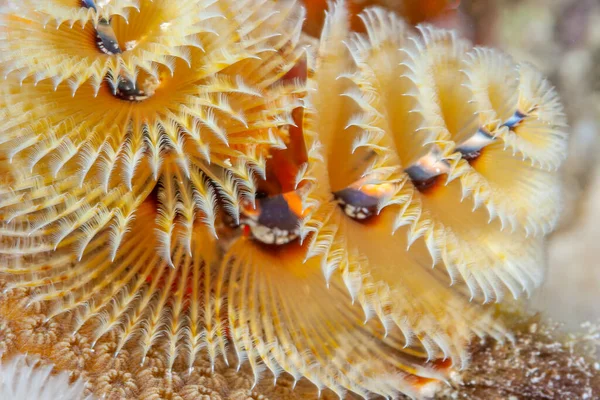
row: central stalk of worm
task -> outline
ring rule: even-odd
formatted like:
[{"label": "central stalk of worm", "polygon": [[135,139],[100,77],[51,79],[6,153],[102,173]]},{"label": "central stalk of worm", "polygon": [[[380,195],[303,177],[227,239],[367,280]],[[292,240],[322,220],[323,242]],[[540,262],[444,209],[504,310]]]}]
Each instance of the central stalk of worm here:
[{"label": "central stalk of worm", "polygon": [[479,128],[476,133],[467,138],[461,142],[457,144],[457,150],[461,153],[463,158],[470,163],[477,159],[481,154],[482,150],[487,146],[495,142],[496,138],[490,133],[483,128]]},{"label": "central stalk of worm", "polygon": [[450,163],[442,157],[441,150],[435,145],[429,152],[422,156],[415,162],[405,169],[405,171],[409,176],[415,188],[421,192],[425,192],[429,189],[435,186],[439,179],[450,172]]},{"label": "central stalk of worm", "polygon": [[[158,79],[149,76],[141,85],[135,81],[123,76],[119,76],[116,87],[113,87],[113,95],[121,100],[139,102],[145,100],[152,96],[159,83]],[[110,55],[119,54],[123,52],[120,46],[110,20],[101,19],[96,27],[96,43],[99,50],[104,53]],[[94,0],[82,0],[82,6],[86,8],[91,8],[98,11]]]}]

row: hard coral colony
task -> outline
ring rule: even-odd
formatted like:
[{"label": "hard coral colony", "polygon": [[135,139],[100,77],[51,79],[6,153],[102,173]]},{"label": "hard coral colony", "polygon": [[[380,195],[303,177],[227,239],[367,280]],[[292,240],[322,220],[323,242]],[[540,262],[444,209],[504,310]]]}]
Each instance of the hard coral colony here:
[{"label": "hard coral colony", "polygon": [[[554,228],[561,203],[557,170],[565,153],[566,137],[563,111],[553,87],[529,65],[517,63],[494,49],[474,48],[451,32],[421,25],[415,32],[394,14],[379,8],[368,8],[360,15],[366,34],[351,33],[345,2],[331,4],[319,42],[303,35],[304,8],[294,2],[262,0],[54,0],[24,0],[1,6],[0,63],[5,75],[0,100],[0,167],[5,181],[0,189],[0,274],[4,287],[0,309],[0,347],[8,357],[17,352],[39,355],[42,359],[89,381],[89,391],[105,398],[196,398],[202,394],[172,376],[200,377],[205,365],[249,365],[255,383],[289,374],[294,382],[307,378],[320,392],[327,389],[339,395],[427,396],[452,368],[466,365],[468,340],[474,335],[503,339],[509,336],[486,303],[501,301],[506,291],[516,298],[534,289],[542,280],[544,236]],[[171,375],[168,381],[148,376]]]}]

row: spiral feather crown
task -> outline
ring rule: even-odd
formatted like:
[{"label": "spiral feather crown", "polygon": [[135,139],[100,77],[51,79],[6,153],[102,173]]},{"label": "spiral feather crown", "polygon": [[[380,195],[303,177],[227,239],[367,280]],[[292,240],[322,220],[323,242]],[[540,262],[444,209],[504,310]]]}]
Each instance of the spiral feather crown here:
[{"label": "spiral feather crown", "polygon": [[[495,318],[492,303],[529,293],[543,281],[545,235],[554,229],[560,211],[561,191],[557,170],[564,157],[567,137],[565,118],[555,90],[531,65],[519,64],[496,50],[473,47],[453,32],[422,25],[413,30],[394,14],[380,8],[369,8],[361,14],[365,34],[351,33],[345,2],[332,3],[318,42],[302,34],[304,11],[297,3],[266,0],[25,1],[4,5],[0,12],[0,64],[4,77],[0,99],[0,168],[4,181],[0,191],[0,273],[6,301],[0,315],[16,326],[23,315],[37,321],[59,321],[71,334],[87,338],[91,348],[108,345],[115,358],[131,353],[131,361],[118,362],[122,370],[158,357],[166,370],[193,373],[205,359],[214,368],[218,360],[249,366],[257,385],[266,374],[276,379],[284,373],[344,397],[349,391],[364,396],[425,395],[454,368],[467,365],[467,345],[473,335],[504,339],[510,335]],[[79,367],[95,381],[102,377],[103,359]],[[30,352],[42,351],[56,336],[26,342]],[[58,365],[68,365],[57,352],[47,356]],[[96,394],[110,396],[110,387],[96,385]],[[11,300],[11,293],[25,292],[25,300]]]}]

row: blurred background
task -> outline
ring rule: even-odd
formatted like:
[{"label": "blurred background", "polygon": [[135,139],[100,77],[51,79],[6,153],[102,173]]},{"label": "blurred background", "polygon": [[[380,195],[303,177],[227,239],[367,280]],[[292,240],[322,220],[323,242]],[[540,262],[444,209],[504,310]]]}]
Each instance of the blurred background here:
[{"label": "blurred background", "polygon": [[[566,109],[571,132],[568,159],[562,170],[566,189],[565,210],[559,227],[550,239],[548,251],[548,275],[545,285],[530,301],[530,308],[564,324],[566,329],[575,329],[585,321],[600,322],[600,175],[599,138],[600,130],[600,0],[347,0],[353,12],[358,13],[367,5],[379,4],[397,11],[413,24],[424,22],[456,30],[476,44],[496,47],[510,54],[518,61],[531,62],[548,77],[558,89]],[[305,31],[314,35],[318,34],[327,0],[305,0],[308,11],[308,24]],[[361,30],[361,23],[356,19],[354,29]]]}]

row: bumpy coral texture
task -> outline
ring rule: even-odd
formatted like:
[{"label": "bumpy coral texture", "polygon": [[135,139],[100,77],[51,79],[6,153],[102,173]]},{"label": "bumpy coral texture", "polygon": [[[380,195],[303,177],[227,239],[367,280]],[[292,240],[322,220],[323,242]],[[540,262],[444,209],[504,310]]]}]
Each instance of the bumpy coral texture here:
[{"label": "bumpy coral texture", "polygon": [[[325,395],[425,396],[435,391],[451,370],[467,365],[469,340],[475,335],[503,340],[510,335],[496,319],[494,302],[531,292],[542,281],[544,236],[554,228],[561,205],[558,169],[565,153],[566,133],[561,105],[552,86],[529,65],[519,64],[495,50],[472,47],[453,33],[423,25],[414,31],[390,11],[370,7],[361,14],[364,34],[352,33],[345,2],[331,3],[319,41],[302,36],[303,8],[291,1],[249,0],[23,1],[2,5],[0,16],[0,64],[5,78],[0,99],[0,254],[3,296],[0,309],[0,349],[37,355],[88,383],[88,392],[110,399],[258,398],[264,394],[278,398]],[[245,371],[236,382],[235,367]],[[268,389],[281,378],[286,384]]]},{"label": "bumpy coral texture", "polygon": [[[239,369],[227,365],[219,358],[213,366],[206,360],[197,360],[191,370],[182,362],[178,362],[171,370],[167,366],[166,352],[158,348],[150,351],[143,366],[140,362],[137,345],[130,343],[115,356],[115,335],[103,337],[93,348],[88,338],[89,332],[81,332],[73,336],[70,331],[72,319],[64,315],[56,318],[58,326],[57,337],[46,345],[37,347],[30,337],[30,332],[20,321],[23,315],[35,317],[45,315],[46,309],[37,307],[24,311],[22,301],[26,301],[28,291],[21,291],[7,296],[2,296],[2,316],[0,324],[0,349],[7,348],[7,352],[2,352],[5,358],[0,368],[0,394],[8,394],[3,398],[35,400],[49,398],[81,399],[85,396],[90,400],[104,398],[113,400],[132,399],[234,400],[263,399],[276,399],[295,400],[317,397],[317,389],[306,381],[295,383],[288,377],[282,378],[275,387],[271,379],[265,379],[255,386],[252,373],[247,365]],[[323,393],[322,398],[332,400],[338,397],[330,393]],[[29,351],[28,358],[18,355],[19,351]],[[65,371],[56,378],[48,376],[61,371]],[[49,366],[48,362],[54,363],[54,369]],[[10,308],[20,311],[11,313]]]}]

